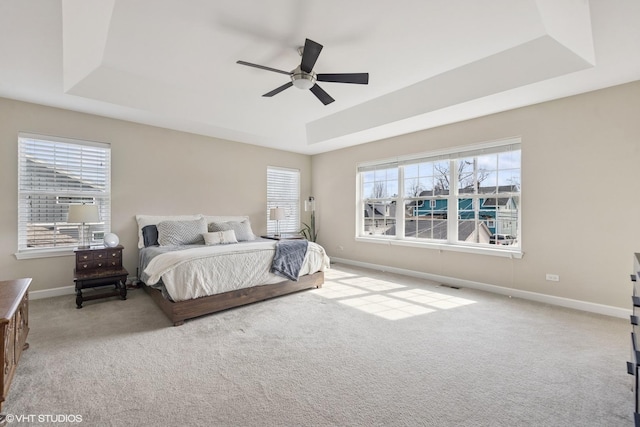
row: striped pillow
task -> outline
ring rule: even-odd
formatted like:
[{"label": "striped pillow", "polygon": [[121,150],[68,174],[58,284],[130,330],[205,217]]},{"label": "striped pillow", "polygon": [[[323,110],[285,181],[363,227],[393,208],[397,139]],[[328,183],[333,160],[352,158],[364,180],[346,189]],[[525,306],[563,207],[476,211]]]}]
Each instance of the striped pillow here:
[{"label": "striped pillow", "polygon": [[207,226],[205,218],[198,219],[200,220],[184,221],[163,221],[157,224],[158,234],[158,242],[160,246],[175,246],[195,244],[203,244],[204,240],[202,235],[207,232]]}]

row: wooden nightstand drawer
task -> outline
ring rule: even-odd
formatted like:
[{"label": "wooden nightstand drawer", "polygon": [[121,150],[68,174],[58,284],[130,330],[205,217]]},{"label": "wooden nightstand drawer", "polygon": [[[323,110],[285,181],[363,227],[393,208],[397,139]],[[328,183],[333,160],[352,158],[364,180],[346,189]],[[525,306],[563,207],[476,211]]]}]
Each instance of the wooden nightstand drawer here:
[{"label": "wooden nightstand drawer", "polygon": [[101,260],[106,259],[117,259],[121,258],[122,254],[122,249],[119,248],[115,249],[111,249],[99,250],[95,250],[93,254],[92,255],[93,259]]},{"label": "wooden nightstand drawer", "polygon": [[120,249],[118,250],[110,250],[105,252],[105,259],[109,262],[121,262],[122,254],[122,250]]},{"label": "wooden nightstand drawer", "polygon": [[104,258],[102,259],[94,259],[86,261],[78,262],[76,265],[76,270],[79,271],[93,270],[94,269],[98,270],[106,268],[121,267],[121,258],[109,259]]},{"label": "wooden nightstand drawer", "polygon": [[94,264],[93,260],[91,260],[87,261],[77,262],[76,267],[76,271],[81,271],[88,270],[96,268],[95,264]]},{"label": "wooden nightstand drawer", "polygon": [[116,266],[120,266],[122,261],[121,251],[103,251],[105,252],[95,253],[92,261],[93,265],[93,268],[101,268],[106,266],[111,267]]},{"label": "wooden nightstand drawer", "polygon": [[116,258],[121,257],[122,253],[122,249],[120,248],[118,249],[110,249],[106,251],[107,253],[107,257],[112,258]]},{"label": "wooden nightstand drawer", "polygon": [[77,262],[86,262],[92,259],[93,259],[93,254],[90,252],[85,252],[87,251],[83,252],[79,252],[76,254],[76,258]]},{"label": "wooden nightstand drawer", "polygon": [[116,258],[114,259],[108,259],[104,261],[104,262],[108,269],[109,268],[119,267],[122,265],[121,258]]}]

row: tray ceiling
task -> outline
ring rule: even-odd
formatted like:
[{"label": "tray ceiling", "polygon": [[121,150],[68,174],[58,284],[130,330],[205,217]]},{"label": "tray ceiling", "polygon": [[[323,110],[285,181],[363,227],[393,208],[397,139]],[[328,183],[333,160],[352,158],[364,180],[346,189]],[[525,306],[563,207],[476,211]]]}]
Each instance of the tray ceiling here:
[{"label": "tray ceiling", "polygon": [[[640,4],[633,0],[411,0],[396,2],[361,0],[343,1],[257,0],[223,1],[197,0],[41,0],[34,2],[0,0],[0,96],[237,141],[308,154],[318,153],[532,104],[640,79]],[[320,73],[369,72],[369,85],[320,84],[337,101],[325,106],[307,90],[293,87],[269,99],[261,95],[289,81],[288,76],[235,64],[238,59],[288,71],[300,64],[297,49],[307,37],[325,46],[313,70]]]}]

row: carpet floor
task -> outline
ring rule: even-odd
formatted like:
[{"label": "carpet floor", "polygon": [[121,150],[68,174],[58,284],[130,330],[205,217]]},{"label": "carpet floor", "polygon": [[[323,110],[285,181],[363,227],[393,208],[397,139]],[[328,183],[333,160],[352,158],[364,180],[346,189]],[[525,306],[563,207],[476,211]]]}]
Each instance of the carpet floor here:
[{"label": "carpet floor", "polygon": [[454,289],[423,280],[342,265],[332,265],[322,289],[306,291],[187,321],[183,326],[175,327],[141,289],[131,290],[125,302],[116,298],[90,301],[77,311],[73,295],[30,301],[30,348],[23,354],[2,412],[24,421],[19,425],[172,426],[629,426],[633,424],[633,378],[626,373],[625,363],[629,358],[629,321],[466,289]]}]

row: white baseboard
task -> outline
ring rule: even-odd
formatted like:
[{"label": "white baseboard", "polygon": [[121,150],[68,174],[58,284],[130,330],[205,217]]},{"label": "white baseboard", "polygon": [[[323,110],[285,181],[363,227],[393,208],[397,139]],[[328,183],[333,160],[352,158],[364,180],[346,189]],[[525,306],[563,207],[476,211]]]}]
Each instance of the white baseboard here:
[{"label": "white baseboard", "polygon": [[[75,286],[65,286],[61,287],[43,290],[29,291],[29,299],[34,300],[54,297],[66,295],[75,295]],[[136,282],[138,277],[134,276],[128,276],[127,281],[129,283]]]},{"label": "white baseboard", "polygon": [[34,300],[54,297],[66,295],[75,295],[75,286],[64,286],[66,287],[61,287],[50,289],[43,290],[29,291],[29,299]]},{"label": "white baseboard", "polygon": [[631,313],[631,309],[627,309],[560,297],[544,294],[492,285],[484,283],[410,270],[388,266],[374,264],[346,259],[331,257],[331,262],[339,263],[361,267],[379,271],[388,272],[435,281],[446,285],[459,287],[476,289],[493,293],[515,297],[574,309],[621,318],[628,318]]}]

